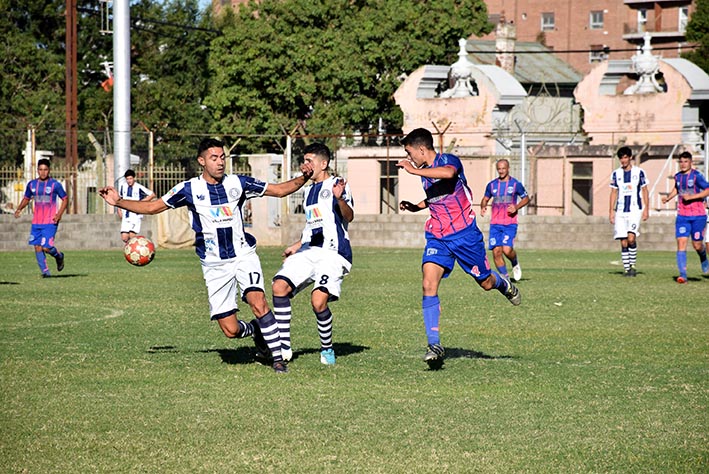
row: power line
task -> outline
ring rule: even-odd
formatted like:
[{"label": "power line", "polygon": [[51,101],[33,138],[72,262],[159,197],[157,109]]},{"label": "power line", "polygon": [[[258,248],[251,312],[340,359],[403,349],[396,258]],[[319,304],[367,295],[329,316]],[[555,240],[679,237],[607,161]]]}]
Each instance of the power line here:
[{"label": "power line", "polygon": [[[636,52],[639,48],[622,48],[618,49],[602,48],[596,49],[563,50],[552,50],[550,49],[538,51],[511,51],[507,53],[516,55],[521,54],[551,54],[574,53],[581,53],[602,52],[607,54],[617,52]],[[472,51],[468,51],[469,54],[493,54],[506,53],[501,51],[491,50],[487,51],[483,50],[474,50]],[[678,45],[674,47],[653,47],[652,51],[669,50],[676,50],[680,48]],[[692,43],[692,45],[687,45],[680,47],[683,49],[694,49],[700,46]]]}]

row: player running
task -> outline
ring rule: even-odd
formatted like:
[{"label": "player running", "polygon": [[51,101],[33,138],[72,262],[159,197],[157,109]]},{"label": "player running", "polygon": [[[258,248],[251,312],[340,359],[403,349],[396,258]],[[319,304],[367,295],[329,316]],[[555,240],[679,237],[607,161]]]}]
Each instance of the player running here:
[{"label": "player running", "polygon": [[311,306],[316,317],[321,349],[321,363],[332,367],[337,360],[332,346],[333,316],[327,302],[339,300],[342,280],[349,273],[352,263],[352,252],[347,231],[348,225],[354,218],[354,204],[349,186],[345,180],[331,175],[329,169],[331,154],[329,148],[323,144],[313,143],[304,149],[304,161],[313,168],[312,183],[304,189],[304,204],[306,223],[299,241],[286,248],[283,255],[287,258],[272,282],[273,310],[279,327],[283,360],[289,361],[292,357],[290,326],[292,314],[291,299],[298,293],[313,283]]},{"label": "player running", "polygon": [[489,248],[493,253],[493,258],[498,271],[504,278],[509,278],[505,261],[505,257],[511,261],[514,281],[521,281],[522,272],[514,246],[514,240],[517,234],[518,220],[518,211],[527,205],[530,200],[522,183],[509,175],[509,161],[505,159],[497,160],[496,167],[499,176],[487,184],[484,195],[480,203],[481,211],[481,217],[485,215],[489,200],[493,199],[489,236]]},{"label": "player running", "polygon": [[442,365],[445,352],[440,342],[439,323],[441,312],[438,291],[439,283],[452,272],[455,262],[486,291],[497,289],[514,305],[521,304],[521,295],[517,287],[498,273],[491,270],[487,259],[483,236],[476,223],[471,191],[468,187],[461,161],[457,156],[450,154],[440,154],[435,151],[432,134],[426,129],[420,128],[412,131],[401,141],[409,158],[398,162],[397,166],[414,175],[419,175],[427,198],[417,204],[406,201],[400,201],[400,210],[415,212],[429,207],[430,216],[425,225],[426,244],[422,259],[423,296],[422,301],[423,317],[428,344],[424,359],[431,368],[438,368]]},{"label": "player running", "polygon": [[[45,252],[55,258],[58,273],[64,269],[64,254],[53,245],[59,223],[68,205],[68,197],[61,183],[50,176],[50,161],[46,159],[39,159],[37,166],[38,178],[31,180],[27,185],[23,198],[15,212],[15,217],[19,218],[23,209],[29,204],[30,200],[34,200],[34,209],[29,244],[34,246],[37,262],[43,278],[47,278],[51,276],[46,259]],[[61,204],[57,210],[57,198],[61,199]]]}]

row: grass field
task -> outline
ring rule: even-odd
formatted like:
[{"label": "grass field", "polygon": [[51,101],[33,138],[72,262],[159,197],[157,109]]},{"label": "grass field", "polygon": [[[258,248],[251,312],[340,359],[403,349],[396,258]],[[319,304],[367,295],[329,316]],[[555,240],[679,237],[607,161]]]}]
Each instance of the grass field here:
[{"label": "grass field", "polygon": [[[165,473],[470,473],[709,472],[709,278],[700,276],[697,256],[690,254],[690,285],[676,285],[673,252],[639,252],[638,278],[622,278],[618,252],[521,251],[523,305],[514,308],[497,292],[485,293],[458,269],[442,284],[442,339],[449,355],[442,371],[430,371],[421,360],[426,346],[420,308],[420,250],[355,249],[355,268],[343,285],[343,300],[330,305],[335,315],[336,368],[321,367],[315,319],[303,294],[294,301],[293,339],[296,358],[286,376],[276,376],[269,367],[254,363],[250,340],[227,340],[209,319],[206,294],[197,258],[192,251],[159,251],[155,261],[145,269],[128,266],[120,252],[69,251],[61,277],[41,280],[31,251],[0,253],[0,472],[16,473],[160,472]],[[280,249],[262,248],[259,253],[268,279],[278,270]]]}]

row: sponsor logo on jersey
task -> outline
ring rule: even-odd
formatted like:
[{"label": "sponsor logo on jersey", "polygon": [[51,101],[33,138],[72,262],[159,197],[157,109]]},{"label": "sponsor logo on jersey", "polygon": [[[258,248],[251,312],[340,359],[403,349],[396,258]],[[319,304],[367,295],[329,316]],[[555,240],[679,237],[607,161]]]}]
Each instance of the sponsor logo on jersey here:
[{"label": "sponsor logo on jersey", "polygon": [[200,200],[200,201],[205,199],[205,195],[201,194],[196,195],[197,199]]},{"label": "sponsor logo on jersey", "polygon": [[328,199],[331,195],[331,191],[328,189],[323,188],[320,193],[319,196],[321,199]]},{"label": "sponsor logo on jersey", "polygon": [[322,214],[318,207],[312,207],[305,210],[306,219],[307,221],[311,221],[322,218]]},{"label": "sponsor logo on jersey", "polygon": [[228,206],[222,206],[220,207],[210,208],[209,211],[212,216],[216,218],[221,217],[229,217],[233,216],[233,214],[232,209]]}]

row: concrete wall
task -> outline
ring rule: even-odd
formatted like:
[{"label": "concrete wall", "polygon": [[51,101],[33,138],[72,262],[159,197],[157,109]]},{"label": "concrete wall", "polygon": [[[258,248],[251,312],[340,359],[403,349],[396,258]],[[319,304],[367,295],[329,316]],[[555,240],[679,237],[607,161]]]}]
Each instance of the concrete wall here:
[{"label": "concrete wall", "polygon": [[[605,217],[539,216],[521,216],[517,245],[521,249],[559,249],[616,250],[620,246],[613,239],[611,226]],[[423,212],[419,214],[359,215],[350,226],[350,237],[354,247],[404,247],[423,248],[423,225],[428,213]],[[95,249],[120,249],[122,245],[119,233],[119,219],[112,215],[66,215],[62,221],[57,236],[57,245],[60,250]],[[641,224],[640,250],[675,250],[674,227],[674,216],[651,216],[650,220]],[[28,215],[16,220],[12,215],[0,215],[0,251],[31,250],[27,243],[31,221]],[[283,226],[276,232],[283,237],[280,245],[285,246],[298,240],[303,224],[303,215],[289,215],[283,221]],[[142,233],[157,242],[158,220],[156,216],[144,216]],[[279,245],[269,236],[256,234],[257,240],[274,245]],[[486,236],[490,220],[482,219],[479,224]]]}]

